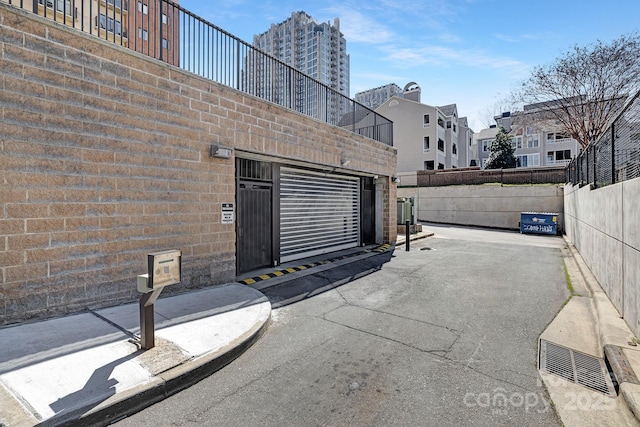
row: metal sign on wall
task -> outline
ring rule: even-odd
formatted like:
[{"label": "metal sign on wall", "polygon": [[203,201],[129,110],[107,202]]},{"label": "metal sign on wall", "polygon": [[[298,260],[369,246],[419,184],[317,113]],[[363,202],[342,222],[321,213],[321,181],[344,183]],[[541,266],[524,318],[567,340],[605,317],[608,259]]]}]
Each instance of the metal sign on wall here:
[{"label": "metal sign on wall", "polygon": [[221,223],[224,224],[233,224],[234,222],[234,204],[232,203],[222,203],[221,208]]}]

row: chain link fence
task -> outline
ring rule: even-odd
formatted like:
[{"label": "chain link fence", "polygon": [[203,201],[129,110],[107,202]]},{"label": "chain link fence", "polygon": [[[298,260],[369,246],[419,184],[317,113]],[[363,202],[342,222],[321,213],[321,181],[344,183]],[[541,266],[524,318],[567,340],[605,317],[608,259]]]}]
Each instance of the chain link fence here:
[{"label": "chain link fence", "polygon": [[640,177],[640,92],[626,105],[623,111],[614,121],[610,128],[596,142],[589,145],[565,168],[565,182],[577,185],[584,185],[591,184],[597,188]]}]

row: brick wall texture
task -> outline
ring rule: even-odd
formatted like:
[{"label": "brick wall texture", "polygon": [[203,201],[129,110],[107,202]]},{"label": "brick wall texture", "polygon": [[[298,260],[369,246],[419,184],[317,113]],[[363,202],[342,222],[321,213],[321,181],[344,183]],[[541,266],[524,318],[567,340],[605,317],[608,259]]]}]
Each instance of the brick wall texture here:
[{"label": "brick wall texture", "polygon": [[[395,149],[254,98],[160,62],[0,3],[0,248],[0,325],[137,300],[136,275],[146,273],[146,253],[175,248],[183,252],[183,282],[164,292],[176,292],[235,280],[235,225],[221,223],[221,202],[235,202],[234,159],[209,158],[209,145],[218,143],[235,148],[234,154],[261,153],[283,163],[293,160],[323,167],[338,167],[342,156],[351,158],[351,170],[389,177],[396,173]],[[395,214],[395,188],[389,179],[385,187],[385,219]],[[395,230],[385,221],[385,241],[395,240]]]}]

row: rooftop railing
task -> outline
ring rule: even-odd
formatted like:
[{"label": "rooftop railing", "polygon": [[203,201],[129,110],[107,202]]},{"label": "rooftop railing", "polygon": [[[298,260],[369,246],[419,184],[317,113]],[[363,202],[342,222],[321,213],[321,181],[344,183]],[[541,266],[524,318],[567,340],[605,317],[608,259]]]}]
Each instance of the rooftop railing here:
[{"label": "rooftop railing", "polygon": [[391,146],[393,145],[393,125],[391,121],[336,90],[310,77],[302,72],[263,52],[176,4],[166,0],[63,0],[0,0],[111,42],[131,49],[229,87],[263,99],[327,123],[347,129],[355,133]]}]

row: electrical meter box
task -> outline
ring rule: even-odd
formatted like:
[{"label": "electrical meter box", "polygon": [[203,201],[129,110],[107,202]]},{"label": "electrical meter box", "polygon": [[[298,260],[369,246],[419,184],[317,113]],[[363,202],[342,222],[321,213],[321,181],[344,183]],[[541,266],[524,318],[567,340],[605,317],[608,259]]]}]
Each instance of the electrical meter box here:
[{"label": "electrical meter box", "polygon": [[167,286],[179,283],[181,280],[181,251],[177,250],[169,250],[167,251],[158,252],[148,254],[148,274],[138,276],[137,285],[139,292],[146,293]]}]

